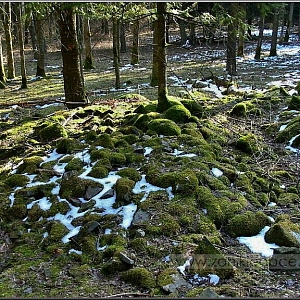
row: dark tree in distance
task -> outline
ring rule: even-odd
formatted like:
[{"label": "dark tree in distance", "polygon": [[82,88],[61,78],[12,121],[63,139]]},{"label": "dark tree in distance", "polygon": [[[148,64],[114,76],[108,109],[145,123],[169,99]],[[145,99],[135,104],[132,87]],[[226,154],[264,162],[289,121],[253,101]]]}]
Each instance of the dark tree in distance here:
[{"label": "dark tree in distance", "polygon": [[237,20],[236,15],[238,8],[238,3],[234,2],[230,2],[230,12],[231,18],[230,22],[228,26],[228,33],[227,50],[226,71],[227,71],[229,75],[234,76],[237,74],[236,65],[236,52],[237,32]]}]

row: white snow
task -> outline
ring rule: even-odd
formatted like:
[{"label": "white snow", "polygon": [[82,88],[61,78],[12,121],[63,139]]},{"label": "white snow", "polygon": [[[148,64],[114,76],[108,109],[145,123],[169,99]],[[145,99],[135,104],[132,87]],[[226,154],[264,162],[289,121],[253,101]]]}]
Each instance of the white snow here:
[{"label": "white snow", "polygon": [[213,174],[215,177],[219,177],[223,175],[223,173],[220,169],[213,167],[215,168],[211,168],[213,169],[211,170]]},{"label": "white snow", "polygon": [[252,252],[261,254],[261,255],[265,257],[269,257],[273,255],[273,249],[275,248],[279,248],[279,246],[273,243],[266,243],[264,239],[265,234],[270,228],[270,226],[265,226],[260,232],[258,235],[250,237],[238,237],[237,240],[242,244],[246,245]]}]

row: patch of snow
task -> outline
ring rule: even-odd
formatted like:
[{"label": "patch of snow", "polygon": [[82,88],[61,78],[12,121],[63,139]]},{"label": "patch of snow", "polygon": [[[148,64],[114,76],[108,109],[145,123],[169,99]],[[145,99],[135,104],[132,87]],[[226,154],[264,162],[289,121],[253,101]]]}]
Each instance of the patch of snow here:
[{"label": "patch of snow", "polygon": [[266,243],[264,238],[265,234],[270,228],[270,226],[265,226],[259,233],[258,235],[249,237],[238,237],[237,240],[242,244],[246,245],[252,252],[261,254],[261,255],[265,257],[269,257],[273,255],[273,249],[275,248],[279,248],[279,246],[273,243]]},{"label": "patch of snow", "polygon": [[219,177],[223,175],[223,173],[220,169],[216,168],[212,168],[212,170],[211,170],[213,174],[215,177]]},{"label": "patch of snow", "polygon": [[283,124],[285,125],[281,125],[280,129],[279,127],[279,132],[284,130],[287,126],[289,124]]},{"label": "patch of snow", "polygon": [[217,285],[219,283],[220,279],[220,277],[218,275],[214,274],[208,274],[209,279],[209,283],[213,285]]},{"label": "patch of snow", "polygon": [[185,265],[179,266],[178,265],[177,270],[184,276],[186,275],[185,271],[190,268],[191,264],[191,262],[193,259],[193,257],[191,256],[189,256],[185,263],[183,264]]},{"label": "patch of snow", "polygon": [[268,207],[273,207],[277,205],[275,202],[270,202],[268,205]]},{"label": "patch of snow", "polygon": [[81,255],[82,253],[83,252],[75,249],[70,249],[68,253],[71,254],[71,253],[75,253]]}]

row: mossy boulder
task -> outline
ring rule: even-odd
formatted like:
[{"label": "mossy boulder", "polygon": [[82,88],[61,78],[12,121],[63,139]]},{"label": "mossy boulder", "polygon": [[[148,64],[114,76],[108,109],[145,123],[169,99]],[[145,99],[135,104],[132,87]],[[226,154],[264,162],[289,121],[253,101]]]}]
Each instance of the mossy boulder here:
[{"label": "mossy boulder", "polygon": [[116,197],[116,201],[115,206],[118,207],[125,204],[129,204],[131,202],[133,194],[132,191],[135,185],[135,182],[132,180],[128,178],[119,178],[116,183],[115,185]]},{"label": "mossy boulder", "polygon": [[226,232],[231,236],[233,237],[246,236],[254,236],[258,234],[264,227],[271,224],[271,222],[267,215],[260,211],[255,213],[250,211],[248,211],[242,214],[238,215],[237,215],[230,220],[226,228]]},{"label": "mossy boulder", "polygon": [[132,269],[121,273],[121,280],[122,280],[135,286],[139,286],[140,287],[149,289],[150,288],[154,288],[156,285],[156,283],[154,275],[148,270],[144,268],[134,268]]},{"label": "mossy boulder", "polygon": [[150,112],[156,112],[157,110],[157,104],[153,103],[149,103],[151,104],[142,104],[137,107],[134,111],[134,113],[145,114],[149,113]]},{"label": "mossy boulder", "polygon": [[138,171],[136,169],[132,168],[126,168],[119,170],[116,174],[120,176],[125,178],[125,177],[134,181],[135,182],[139,181],[143,178],[142,177]]},{"label": "mossy boulder", "polygon": [[25,173],[32,174],[36,173],[36,171],[39,166],[43,161],[43,160],[41,157],[37,156],[30,156],[32,157],[24,158],[23,162],[17,169],[18,173]]},{"label": "mossy boulder", "polygon": [[78,150],[83,149],[84,145],[80,143],[76,140],[72,138],[63,138],[58,142],[56,150],[58,154],[71,154],[75,151]]},{"label": "mossy boulder", "polygon": [[63,126],[58,123],[53,123],[40,130],[38,136],[41,142],[49,142],[55,140],[59,138],[63,138],[68,137],[68,134],[66,130]]},{"label": "mossy boulder", "polygon": [[106,133],[101,134],[99,137],[98,137],[94,143],[96,145],[101,146],[105,148],[112,149],[114,148],[114,142],[110,135]]},{"label": "mossy boulder", "polygon": [[187,122],[191,115],[190,111],[183,105],[182,104],[180,105],[175,105],[166,110],[164,114],[166,119],[172,120],[177,123],[183,123]]},{"label": "mossy boulder", "polygon": [[204,110],[202,105],[198,101],[186,99],[182,99],[181,102],[190,112],[193,116],[195,116],[199,118],[201,118],[203,115]]},{"label": "mossy boulder", "polygon": [[84,165],[84,161],[83,163],[81,159],[75,157],[74,159],[73,157],[73,159],[69,161],[65,168],[66,173],[68,171],[75,170],[79,171],[82,170],[82,169]]},{"label": "mossy boulder", "polygon": [[276,220],[276,221],[266,233],[265,236],[265,241],[268,243],[274,243],[278,245],[278,246],[295,247],[300,247],[300,225],[294,223],[288,219],[284,219],[282,220]]},{"label": "mossy boulder", "polygon": [[61,242],[62,238],[70,231],[60,222],[58,221],[54,221],[50,224],[48,231],[49,229],[49,235],[45,238],[44,245],[49,245],[52,243],[54,243]]},{"label": "mossy boulder", "polygon": [[20,174],[13,174],[5,180],[5,184],[10,187],[12,188],[17,187],[22,187],[26,185],[29,181],[29,178],[27,176]]},{"label": "mossy boulder", "polygon": [[260,115],[261,113],[261,111],[250,101],[245,101],[243,102],[237,103],[232,109],[230,113],[233,116],[240,117],[244,117],[249,114],[253,114]]},{"label": "mossy boulder", "polygon": [[173,136],[177,136],[181,133],[181,129],[180,128],[174,121],[167,119],[155,119],[151,121],[150,121],[148,125],[148,129],[158,134],[158,135]]},{"label": "mossy boulder", "polygon": [[295,95],[293,95],[291,100],[290,101],[288,105],[288,109],[291,110],[300,110],[300,97]]},{"label": "mossy boulder", "polygon": [[248,154],[252,154],[258,151],[259,150],[258,145],[258,138],[256,135],[249,133],[250,134],[243,135],[237,140],[236,144],[236,148]]},{"label": "mossy boulder", "polygon": [[109,173],[108,169],[104,166],[93,166],[91,170],[87,175],[95,178],[103,178],[107,177]]},{"label": "mossy boulder", "polygon": [[133,125],[139,129],[143,131],[147,131],[149,122],[154,119],[156,119],[160,117],[161,115],[158,113],[151,112],[153,113],[141,114],[137,115],[135,118]]},{"label": "mossy boulder", "polygon": [[275,138],[275,141],[279,143],[284,143],[289,141],[295,136],[299,134],[300,132],[299,127],[300,129],[300,117],[295,117],[290,121],[284,130],[278,132]]},{"label": "mossy boulder", "polygon": [[294,193],[290,193],[288,192],[286,193],[281,193],[278,197],[276,203],[281,206],[287,206],[294,203],[299,203],[299,195]]}]

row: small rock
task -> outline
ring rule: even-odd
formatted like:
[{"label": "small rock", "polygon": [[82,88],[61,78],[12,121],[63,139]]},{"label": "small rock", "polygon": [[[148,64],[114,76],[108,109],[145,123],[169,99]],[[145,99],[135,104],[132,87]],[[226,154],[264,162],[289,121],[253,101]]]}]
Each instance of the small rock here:
[{"label": "small rock", "polygon": [[219,298],[219,295],[213,290],[209,288],[206,288],[199,296],[199,298]]},{"label": "small rock", "polygon": [[109,190],[103,194],[100,198],[101,199],[106,199],[110,198],[114,196],[114,189],[111,189]]},{"label": "small rock", "polygon": [[192,289],[192,285],[185,280],[181,275],[177,274],[171,274],[171,275],[173,282],[174,283],[168,284],[162,287],[164,291],[171,293],[178,291],[178,290],[187,289],[187,290]]},{"label": "small rock", "polygon": [[134,260],[129,257],[126,253],[122,252],[120,252],[119,256],[120,260],[130,265],[134,265]]},{"label": "small rock", "polygon": [[79,199],[75,198],[70,198],[69,201],[72,205],[76,207],[80,207],[81,205],[81,201]]},{"label": "small rock", "polygon": [[141,230],[143,229],[138,229],[136,232],[136,237],[145,237],[145,233],[146,235],[145,231]]},{"label": "small rock", "polygon": [[88,226],[87,231],[90,233],[94,231],[94,230],[100,226],[100,224],[96,221],[92,221]]},{"label": "small rock", "polygon": [[134,149],[134,153],[140,154],[144,154],[144,148],[142,147],[138,147]]},{"label": "small rock", "polygon": [[94,187],[88,186],[85,194],[84,197],[86,200],[90,200],[93,197],[99,193],[103,190],[103,185],[101,188],[100,186]]},{"label": "small rock", "polygon": [[85,203],[83,203],[78,211],[78,213],[80,213],[88,210],[93,207],[94,207],[94,206],[96,203],[96,201],[92,199],[92,200],[89,201]]}]

